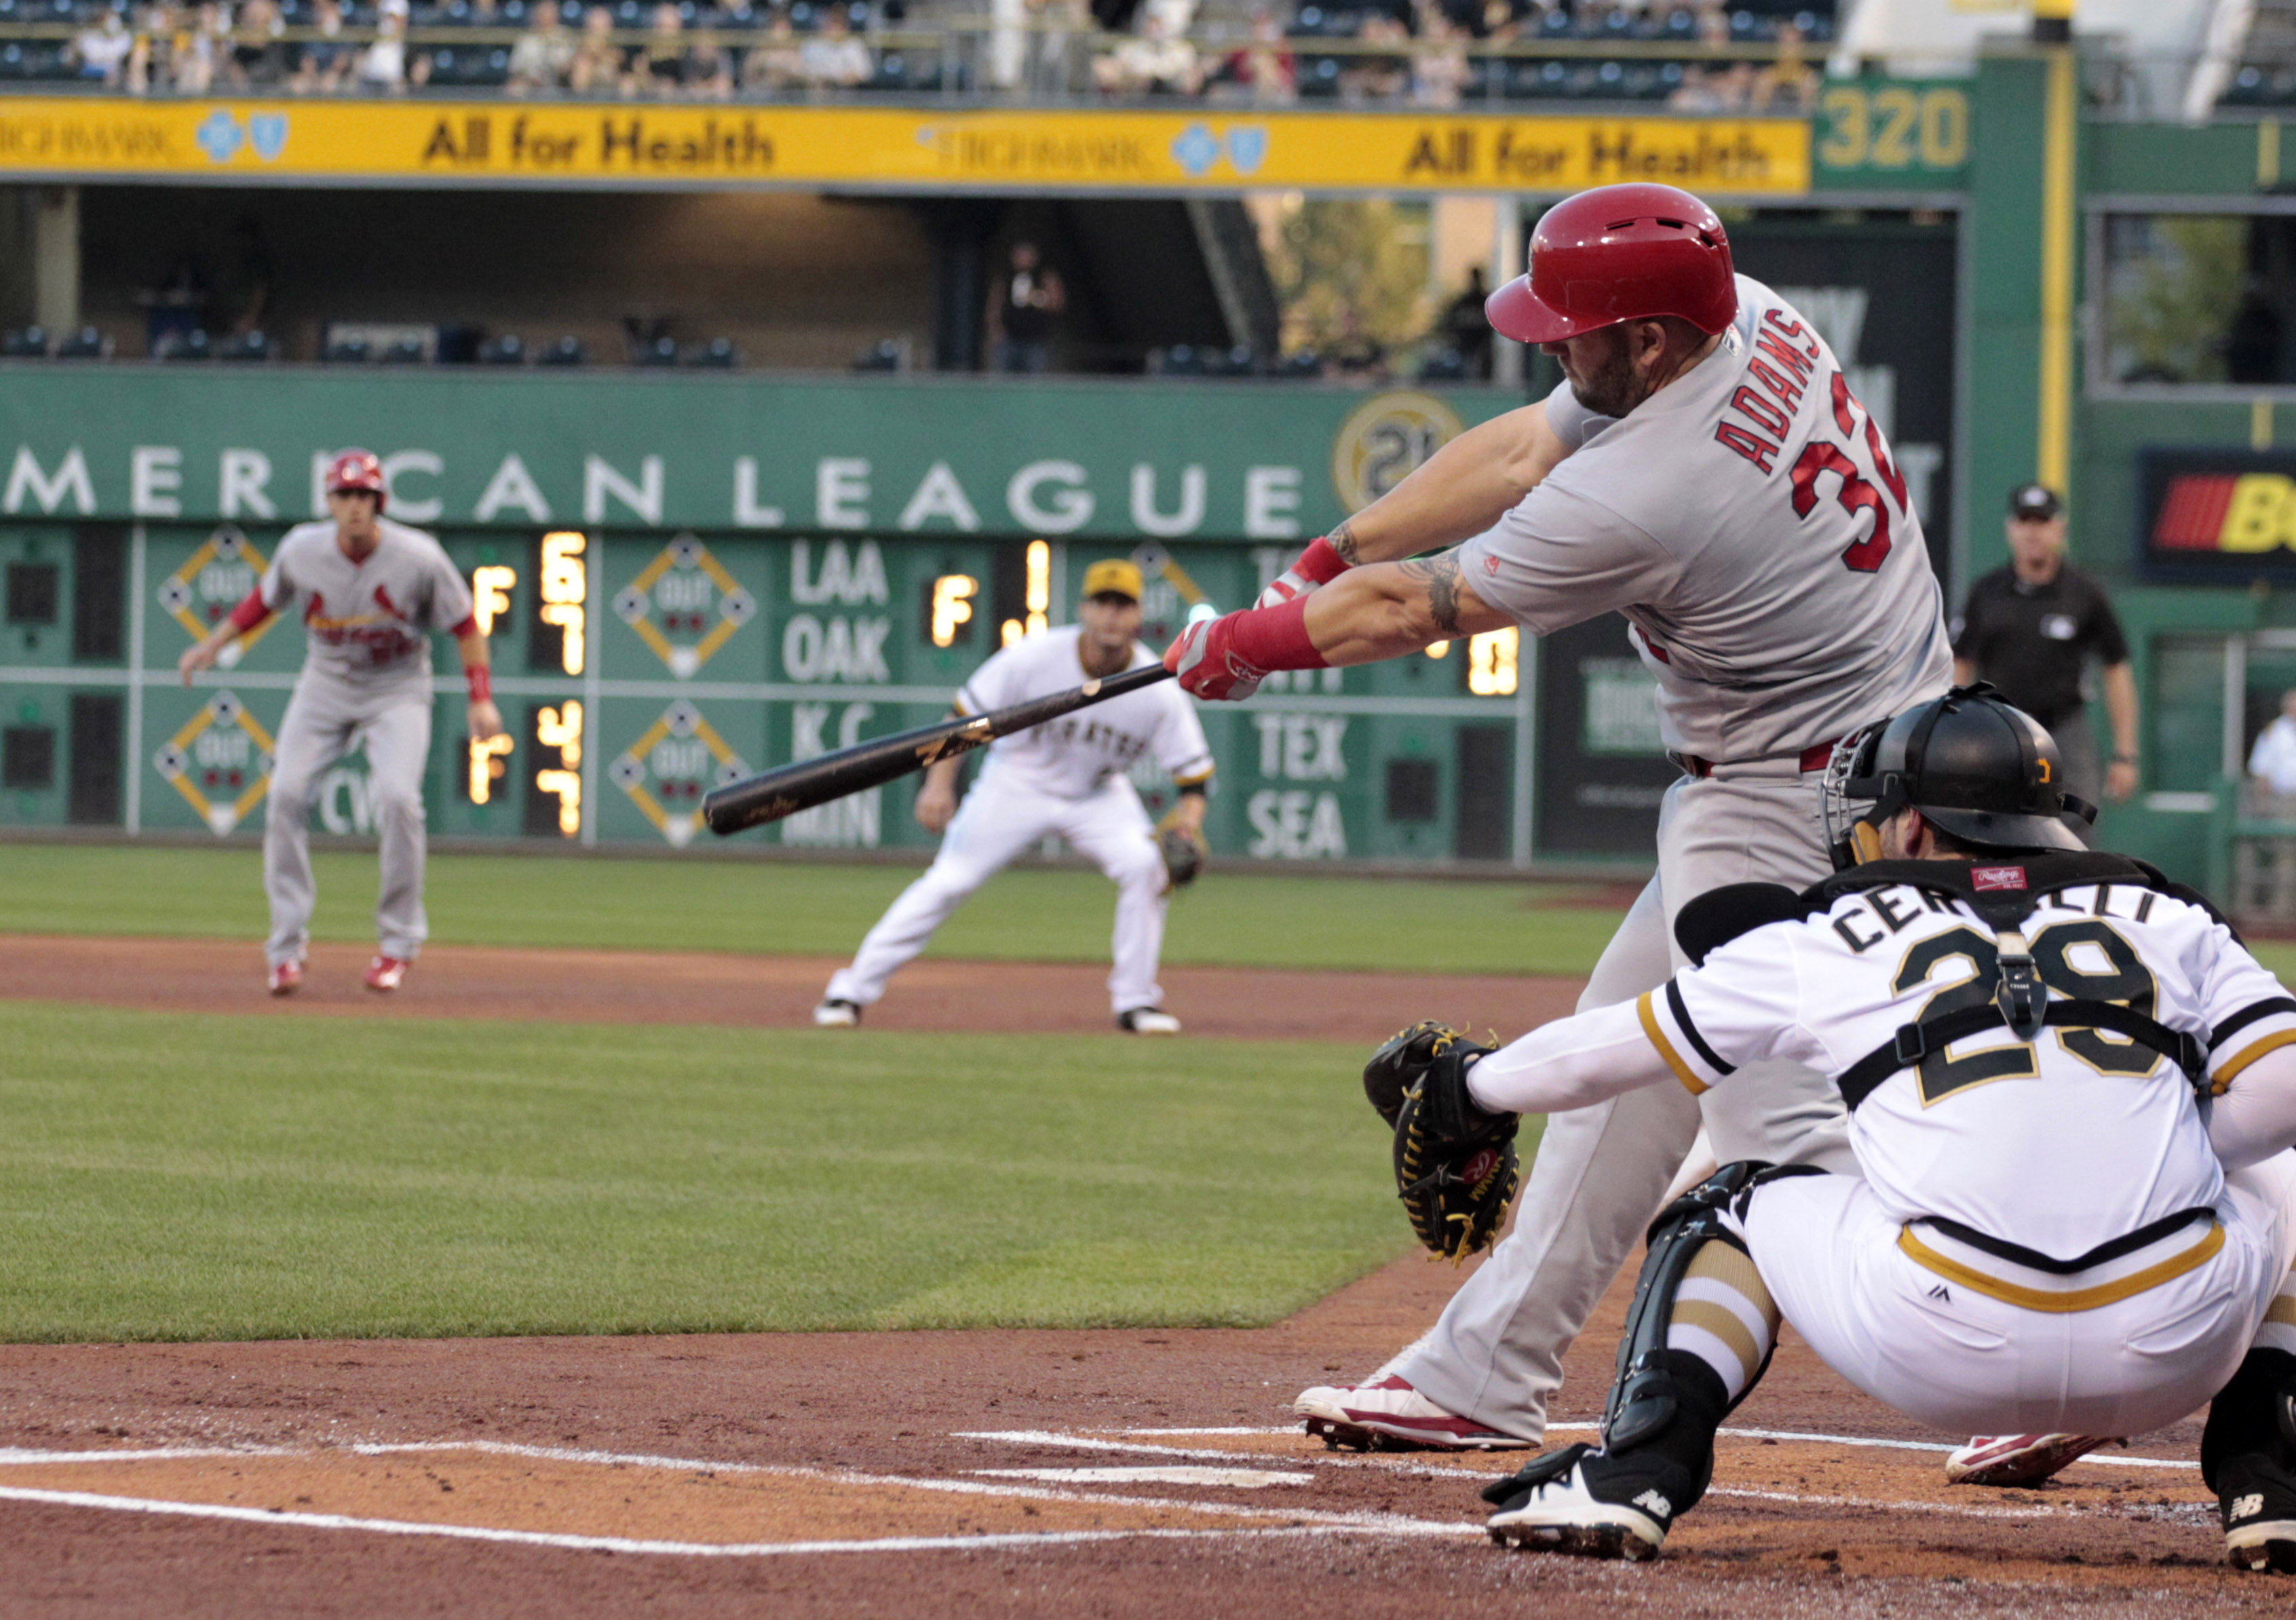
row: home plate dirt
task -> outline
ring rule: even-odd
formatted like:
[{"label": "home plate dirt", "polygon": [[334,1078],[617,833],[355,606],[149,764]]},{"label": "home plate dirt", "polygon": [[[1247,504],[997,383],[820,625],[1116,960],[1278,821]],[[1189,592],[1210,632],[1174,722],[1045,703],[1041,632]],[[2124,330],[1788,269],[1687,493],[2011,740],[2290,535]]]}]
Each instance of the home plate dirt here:
[{"label": "home plate dirt", "polygon": [[[2296,1586],[2224,1568],[2210,1502],[2192,1464],[2195,1422],[2079,1464],[2046,1489],[2010,1493],[1945,1486],[1939,1464],[1954,1437],[1923,1432],[1841,1384],[1788,1334],[1770,1376],[1731,1420],[1711,1492],[1654,1566],[1625,1567],[1499,1551],[1483,1537],[1478,1489],[1523,1456],[1331,1452],[1288,1424],[1287,1402],[1303,1384],[1365,1372],[1431,1318],[1458,1273],[1411,1257],[1267,1330],[993,1332],[0,1347],[0,1616],[529,1615],[578,1620],[634,1615],[1287,1616],[1303,1608],[1423,1620],[1431,1606],[1472,1614],[1923,1616],[2284,1613]],[[1571,1357],[1554,1442],[1586,1437],[1626,1302],[1620,1288]]]}]

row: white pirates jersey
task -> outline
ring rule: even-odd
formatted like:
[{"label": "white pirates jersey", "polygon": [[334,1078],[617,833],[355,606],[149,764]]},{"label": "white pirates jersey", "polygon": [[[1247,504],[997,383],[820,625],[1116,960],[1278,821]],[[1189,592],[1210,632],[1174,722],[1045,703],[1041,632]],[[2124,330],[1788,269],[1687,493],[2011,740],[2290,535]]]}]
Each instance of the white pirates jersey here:
[{"label": "white pirates jersey", "polygon": [[[1864,1174],[1894,1219],[1942,1218],[2041,1254],[2067,1259],[2176,1214],[2218,1202],[2221,1170],[2185,1074],[2154,1049],[2098,1029],[2048,1027],[2029,1045],[2004,1026],[1956,1042],[1888,1076],[1850,1113],[1850,1142]],[[1961,900],[1904,885],[1846,895],[1821,914],[1754,929],[1634,1003],[1551,1024],[1478,1066],[1474,1092],[1488,1107],[1576,1106],[1670,1075],[1695,1093],[1729,1083],[1740,1066],[1781,1059],[1838,1077],[1912,1023],[1991,1001],[1998,981],[1997,934]],[[2118,1002],[2198,1041],[2219,1092],[2264,1052],[2296,1041],[2296,1000],[2205,910],[2147,888],[2087,882],[2043,897],[2023,926],[2048,999]]]},{"label": "white pirates jersey", "polygon": [[1492,529],[1462,547],[1461,570],[1479,597],[1541,634],[1617,610],[1629,620],[1635,649],[1659,681],[1661,735],[1669,748],[1721,763],[1793,756],[1946,691],[1952,667],[1939,593],[1906,483],[1878,427],[1849,391],[1839,362],[1812,325],[1762,283],[1738,276],[1739,315],[1708,358],[1620,419],[1594,415],[1564,382],[1545,403],[1549,424],[1572,453]]},{"label": "white pirates jersey", "polygon": [[[1181,784],[1205,781],[1213,774],[1213,761],[1192,700],[1174,683],[1165,681],[1002,738],[989,745],[989,761],[1001,777],[1009,773],[1045,793],[1062,798],[1082,798],[1098,790],[1111,776],[1125,773],[1142,757],[1151,756]],[[1040,631],[994,653],[960,688],[955,707],[963,714],[978,714],[1073,689],[1090,678],[1080,659],[1081,627],[1073,626]],[[1161,661],[1136,642],[1128,669],[1138,669]]]},{"label": "white pirates jersey", "polygon": [[406,682],[428,682],[430,673],[429,633],[435,630],[459,631],[473,618],[470,587],[439,544],[430,534],[381,518],[378,546],[362,561],[355,562],[340,551],[334,521],[320,520],[295,526],[283,536],[259,587],[264,603],[280,614],[300,614],[308,639],[307,674],[323,674],[353,687],[373,689]]}]

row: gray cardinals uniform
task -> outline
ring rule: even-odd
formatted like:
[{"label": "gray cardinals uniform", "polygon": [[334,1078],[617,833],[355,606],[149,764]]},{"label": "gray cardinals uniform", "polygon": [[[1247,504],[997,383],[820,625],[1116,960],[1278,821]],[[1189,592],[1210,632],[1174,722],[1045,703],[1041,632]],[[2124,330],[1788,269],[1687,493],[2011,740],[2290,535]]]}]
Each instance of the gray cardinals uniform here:
[{"label": "gray cardinals uniform", "polygon": [[[1593,416],[1564,384],[1546,402],[1547,421],[1572,453],[1495,528],[1462,547],[1460,570],[1480,598],[1541,634],[1618,610],[1658,686],[1662,734],[1688,772],[1665,796],[1659,830],[1659,869],[1595,967],[1580,1010],[1627,1002],[1666,982],[1680,962],[1670,934],[1673,914],[1692,896],[1725,884],[1761,880],[1803,887],[1830,872],[1817,789],[1834,740],[1947,690],[1952,667],[1940,599],[1917,517],[1881,432],[1848,389],[1840,364],[1812,326],[1762,283],[1737,277],[1738,315],[1706,360],[1620,420]],[[1547,1125],[1511,1233],[1456,1296],[1434,1329],[1388,1368],[1442,1408],[1496,1432],[1538,1442],[1562,1354],[1655,1213],[1702,1125],[1701,1101],[1677,1088],[1647,1088],[1554,1118]],[[1707,1098],[1704,1121],[1721,1159],[1801,1160],[1854,1174],[1839,1098],[1808,1070],[1751,1064],[1739,1099]]]},{"label": "gray cardinals uniform", "polygon": [[458,570],[431,535],[379,518],[380,544],[362,562],[343,554],[332,520],[298,525],[284,536],[259,588],[266,607],[303,618],[308,642],[307,659],[280,728],[264,839],[265,880],[272,921],[266,955],[274,965],[303,959],[316,894],[308,852],[308,821],[317,778],[364,734],[381,845],[378,934],[382,954],[411,961],[428,934],[422,898],[425,840],[421,779],[430,744],[431,709],[430,632],[443,629],[460,635],[472,629],[473,598]]}]

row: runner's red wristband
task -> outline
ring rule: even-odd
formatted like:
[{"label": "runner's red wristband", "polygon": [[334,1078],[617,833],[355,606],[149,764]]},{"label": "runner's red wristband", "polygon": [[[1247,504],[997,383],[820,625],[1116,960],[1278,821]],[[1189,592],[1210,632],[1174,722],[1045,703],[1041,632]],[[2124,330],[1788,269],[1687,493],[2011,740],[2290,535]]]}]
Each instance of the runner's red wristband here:
[{"label": "runner's red wristband", "polygon": [[492,700],[492,692],[490,667],[486,665],[467,666],[464,671],[469,699],[472,704]]},{"label": "runner's red wristband", "polygon": [[1244,663],[1263,671],[1324,668],[1328,663],[1316,650],[1305,627],[1305,618],[1310,598],[1305,594],[1275,607],[1249,610],[1229,616],[1227,650]]},{"label": "runner's red wristband", "polygon": [[228,619],[234,628],[242,634],[259,625],[272,614],[273,610],[262,601],[261,589],[258,585],[233,610]]},{"label": "runner's red wristband", "polygon": [[1315,539],[1292,566],[1295,573],[1318,585],[1328,583],[1351,566],[1341,556],[1326,536]]}]

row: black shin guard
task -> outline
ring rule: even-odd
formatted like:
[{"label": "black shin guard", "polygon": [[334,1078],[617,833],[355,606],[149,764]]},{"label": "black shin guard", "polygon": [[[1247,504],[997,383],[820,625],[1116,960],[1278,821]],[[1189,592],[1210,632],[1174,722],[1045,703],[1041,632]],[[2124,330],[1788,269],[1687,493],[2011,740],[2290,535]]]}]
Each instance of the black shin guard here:
[{"label": "black shin guard", "polygon": [[2279,1350],[2261,1347],[2251,1349],[2234,1376],[2211,1402],[2201,1444],[2201,1465],[2205,1485],[2217,1491],[2220,1469],[2229,1459],[2259,1453],[2296,1463],[2296,1356]]},{"label": "black shin guard", "polygon": [[1670,1360],[1662,1355],[1681,1283],[1697,1253],[1709,1242],[1721,1241],[1744,1252],[1743,1243],[1724,1225],[1721,1211],[1771,1167],[1755,1161],[1742,1161],[1724,1166],[1661,1210],[1646,1233],[1647,1250],[1618,1354],[1614,1382],[1602,1422],[1605,1446],[1614,1451],[1628,1449],[1662,1430],[1675,1420],[1679,1399]]}]

